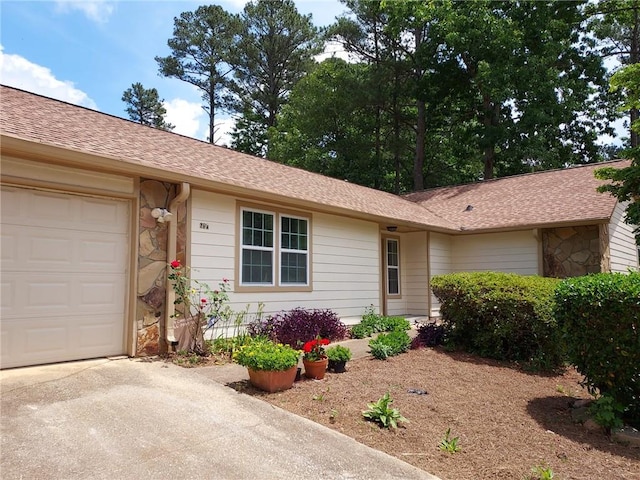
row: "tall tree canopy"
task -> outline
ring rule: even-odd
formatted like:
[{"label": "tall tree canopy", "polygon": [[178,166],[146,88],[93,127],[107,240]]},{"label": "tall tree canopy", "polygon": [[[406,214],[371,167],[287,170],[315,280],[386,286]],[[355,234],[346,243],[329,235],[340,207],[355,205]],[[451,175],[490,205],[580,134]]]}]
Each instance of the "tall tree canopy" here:
[{"label": "tall tree canopy", "polygon": [[165,57],[155,57],[161,75],[180,79],[195,86],[202,92],[203,106],[209,117],[209,142],[215,143],[215,123],[216,111],[225,108],[229,103],[228,92],[232,68],[229,64],[231,52],[235,45],[240,31],[240,20],[227,12],[221,7],[216,5],[200,6],[195,12],[184,12],[178,17],[174,18],[174,26],[173,37],[167,41],[171,54]]},{"label": "tall tree canopy", "polygon": [[155,88],[145,89],[140,82],[132,84],[132,86],[123,92],[122,100],[127,106],[125,110],[131,120],[142,124],[169,131],[176,127],[165,121],[166,110],[163,105],[164,100],[160,99],[158,92]]},{"label": "tall tree canopy", "polygon": [[[640,246],[640,147],[636,146],[631,148],[625,152],[632,161],[630,166],[622,169],[616,169],[609,167],[596,170],[597,178],[612,180],[612,182],[599,188],[600,192],[609,192],[622,202],[629,202],[626,209],[625,223],[635,226],[636,241]],[[611,89],[616,90],[621,90],[625,99],[622,109],[628,110],[633,108],[640,109],[640,62],[626,66],[614,74],[611,80]],[[631,127],[636,133],[640,133],[640,120],[636,119]]]},{"label": "tall tree canopy", "polygon": [[[590,5],[587,11],[591,16],[591,28],[597,38],[601,40],[599,47],[601,54],[605,57],[615,57],[623,66],[636,64],[640,62],[640,0],[601,0],[596,3]],[[634,130],[631,126],[639,118],[638,107],[628,109],[630,121],[630,144],[631,148],[639,146],[638,130]]]},{"label": "tall tree canopy", "polygon": [[301,15],[297,10],[292,0],[260,0],[247,3],[241,16],[242,28],[238,43],[230,60],[235,69],[233,87],[235,97],[234,110],[241,115],[232,134],[234,148],[249,153],[267,156],[267,129],[276,125],[277,115],[293,87],[305,74],[314,62],[313,56],[321,51],[317,29],[313,24],[310,15]]}]

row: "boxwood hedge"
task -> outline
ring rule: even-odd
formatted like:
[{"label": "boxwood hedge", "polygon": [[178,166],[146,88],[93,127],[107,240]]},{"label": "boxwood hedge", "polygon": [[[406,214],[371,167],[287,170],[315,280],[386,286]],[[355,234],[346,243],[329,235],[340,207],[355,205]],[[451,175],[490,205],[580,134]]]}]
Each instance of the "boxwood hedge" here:
[{"label": "boxwood hedge", "polygon": [[554,290],[558,283],[557,279],[492,272],[472,272],[447,274],[433,277],[431,284],[432,290],[441,303],[440,311],[446,330],[446,344],[485,357],[520,362],[535,370],[553,370],[564,363],[564,350],[559,330],[553,316]]},{"label": "boxwood hedge", "polygon": [[596,274],[564,280],[557,288],[555,314],[564,335],[569,359],[585,377],[585,384],[593,395],[598,393],[612,397],[625,408],[625,419],[634,426],[640,427],[640,272],[626,274],[614,273]]}]

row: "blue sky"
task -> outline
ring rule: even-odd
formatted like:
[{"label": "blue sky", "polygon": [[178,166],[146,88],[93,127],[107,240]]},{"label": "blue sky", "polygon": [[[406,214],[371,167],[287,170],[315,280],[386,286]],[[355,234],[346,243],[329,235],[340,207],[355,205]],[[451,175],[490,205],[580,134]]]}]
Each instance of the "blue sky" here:
[{"label": "blue sky", "polygon": [[[167,56],[170,52],[166,42],[173,34],[173,19],[186,11],[193,11],[207,2],[142,0],[131,1],[109,0],[12,1],[0,0],[0,83],[12,86],[126,118],[125,105],[121,100],[122,94],[132,83],[139,82],[146,88],[156,88],[165,102],[168,121],[176,126],[175,132],[205,140],[207,133],[207,119],[201,108],[200,96],[194,88],[184,82],[159,76],[155,56]],[[338,0],[295,0],[300,14],[312,14],[313,23],[321,27],[331,23],[347,8]],[[239,13],[247,2],[243,0],[213,1],[231,13]],[[227,143],[226,131],[230,128],[231,120],[226,120],[221,125],[215,140],[220,144]]]}]

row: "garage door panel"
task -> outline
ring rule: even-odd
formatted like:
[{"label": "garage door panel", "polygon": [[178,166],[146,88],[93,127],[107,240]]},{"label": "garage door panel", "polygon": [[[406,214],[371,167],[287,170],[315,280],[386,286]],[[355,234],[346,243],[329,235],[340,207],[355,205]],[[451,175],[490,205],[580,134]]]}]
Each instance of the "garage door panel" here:
[{"label": "garage door panel", "polygon": [[2,368],[8,368],[25,365],[82,359],[122,354],[124,346],[124,337],[122,333],[122,318],[118,316],[95,315],[86,317],[77,323],[70,325],[66,316],[60,317],[52,316],[44,320],[40,319],[28,319],[10,329],[2,328]]},{"label": "garage door panel", "polygon": [[97,308],[101,313],[111,313],[124,314],[124,304],[122,300],[126,294],[126,286],[121,275],[116,274],[94,275],[90,278],[86,275],[82,278],[66,277],[55,274],[46,274],[32,275],[25,273],[14,273],[11,282],[2,282],[2,310],[3,322],[17,318],[30,317],[36,317],[51,313],[55,315],[71,315],[95,313]]},{"label": "garage door panel", "polygon": [[2,217],[10,224],[67,230],[71,229],[97,232],[126,234],[128,230],[129,207],[127,202],[108,199],[70,195],[61,193],[38,191],[2,186]]},{"label": "garage door panel", "polygon": [[3,225],[2,250],[3,263],[2,268],[3,272],[12,272],[18,270],[50,271],[59,273],[84,272],[120,272],[128,266],[128,252],[127,235],[119,234],[55,229],[16,225]]},{"label": "garage door panel", "polygon": [[0,344],[2,348],[0,366],[4,368],[121,354],[125,351],[124,341],[129,255],[129,203],[125,201],[68,195],[2,186],[2,260]]}]

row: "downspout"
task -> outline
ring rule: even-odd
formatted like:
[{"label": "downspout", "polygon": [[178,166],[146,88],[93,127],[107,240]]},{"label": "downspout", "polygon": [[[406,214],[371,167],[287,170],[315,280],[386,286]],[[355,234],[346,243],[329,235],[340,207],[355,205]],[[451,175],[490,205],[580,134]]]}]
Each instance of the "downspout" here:
[{"label": "downspout", "polygon": [[[174,334],[174,320],[173,316],[175,312],[175,293],[168,278],[166,282],[165,335],[166,341],[170,344],[177,341]],[[177,231],[178,225],[176,221],[170,221],[168,227],[167,251],[168,263],[176,259],[177,249]],[[179,191],[175,198],[169,203],[169,212],[177,212],[178,206],[186,201],[190,194],[190,184],[186,183],[182,183],[179,187]]]}]

